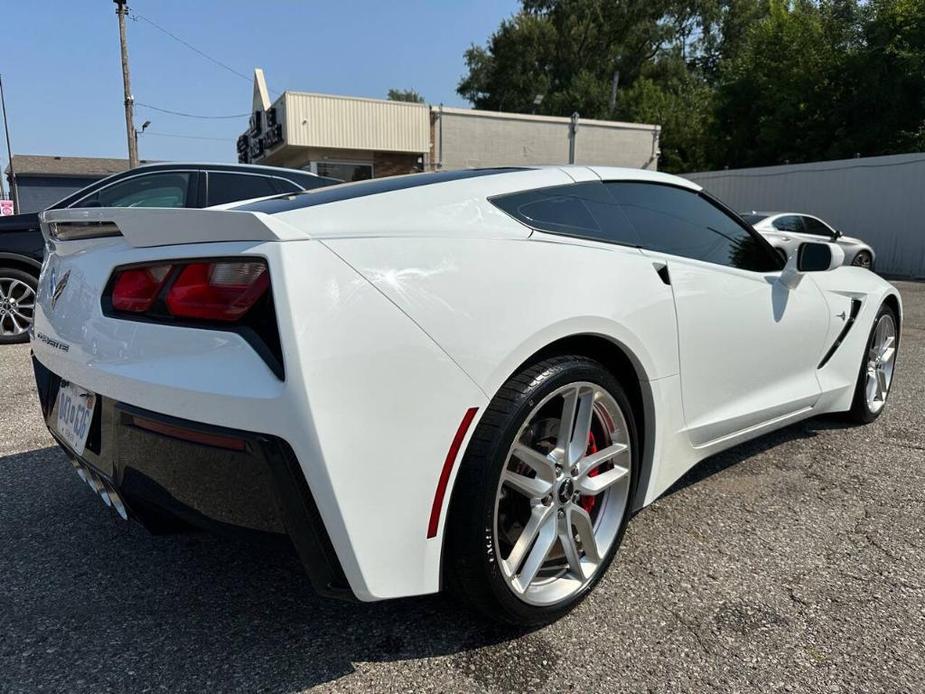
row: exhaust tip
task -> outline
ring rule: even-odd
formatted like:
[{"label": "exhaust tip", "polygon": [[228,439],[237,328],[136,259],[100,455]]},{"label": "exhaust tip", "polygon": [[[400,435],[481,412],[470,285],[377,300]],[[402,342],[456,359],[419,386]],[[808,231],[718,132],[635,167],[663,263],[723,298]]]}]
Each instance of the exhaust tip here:
[{"label": "exhaust tip", "polygon": [[111,503],[111,506],[123,520],[128,520],[128,515],[127,510],[121,497],[114,489],[110,488],[108,491],[108,495]]},{"label": "exhaust tip", "polygon": [[87,483],[91,490],[98,494],[106,506],[114,509],[119,516],[124,520],[128,520],[128,513],[127,508],[121,496],[111,484],[92,470],[76,460],[70,460],[81,480]]}]

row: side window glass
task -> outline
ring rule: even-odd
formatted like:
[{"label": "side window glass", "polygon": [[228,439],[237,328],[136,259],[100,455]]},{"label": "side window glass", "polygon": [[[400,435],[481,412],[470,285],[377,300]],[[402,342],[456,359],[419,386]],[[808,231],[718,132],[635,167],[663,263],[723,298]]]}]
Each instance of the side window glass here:
[{"label": "side window glass", "polygon": [[820,221],[811,217],[806,217],[802,217],[806,233],[822,237],[831,238],[832,236],[832,230],[826,225]]},{"label": "side window glass", "polygon": [[210,206],[268,196],[277,193],[268,177],[257,175],[238,174],[219,172],[208,172],[208,205]]},{"label": "side window glass", "polygon": [[186,206],[190,177],[189,172],[165,172],[138,176],[110,185],[75,203],[72,207],[159,207],[174,208]]},{"label": "side window glass", "polygon": [[763,245],[755,232],[751,231],[741,222],[696,192],[668,185],[639,182],[610,182],[605,185],[636,230],[643,248],[712,263],[759,272],[780,270],[780,260]]},{"label": "side window glass", "polygon": [[779,217],[772,222],[772,226],[778,231],[796,233],[804,233],[804,229],[802,221],[800,217],[795,215],[789,215],[787,216]]},{"label": "side window glass", "polygon": [[626,245],[637,246],[639,242],[637,234],[622,211],[600,182],[588,182],[527,191],[492,198],[491,202],[526,225],[542,231]]}]

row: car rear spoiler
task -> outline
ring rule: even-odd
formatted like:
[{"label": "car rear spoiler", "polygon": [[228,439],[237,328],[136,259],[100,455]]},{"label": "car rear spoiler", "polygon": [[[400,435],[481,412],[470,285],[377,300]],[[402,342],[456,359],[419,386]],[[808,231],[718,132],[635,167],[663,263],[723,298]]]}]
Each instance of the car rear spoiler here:
[{"label": "car rear spoiler", "polygon": [[308,235],[285,223],[261,212],[242,212],[230,210],[150,208],[88,208],[48,210],[40,214],[42,233],[46,240],[53,242],[114,236],[123,236],[129,244],[135,247],[151,247],[169,245],[231,241],[270,241],[305,240]]}]

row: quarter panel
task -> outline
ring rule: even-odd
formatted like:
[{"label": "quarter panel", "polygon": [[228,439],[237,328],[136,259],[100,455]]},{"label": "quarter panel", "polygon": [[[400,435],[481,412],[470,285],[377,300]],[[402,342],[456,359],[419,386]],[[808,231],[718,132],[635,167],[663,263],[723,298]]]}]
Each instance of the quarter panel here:
[{"label": "quarter panel", "polygon": [[488,395],[492,395],[525,360],[559,338],[582,334],[601,335],[626,348],[637,361],[648,380],[678,373],[678,346],[671,288],[662,282],[652,262],[635,249],[559,238],[550,242],[536,238],[524,241],[476,239],[344,239],[325,242],[413,319],[457,362]]}]

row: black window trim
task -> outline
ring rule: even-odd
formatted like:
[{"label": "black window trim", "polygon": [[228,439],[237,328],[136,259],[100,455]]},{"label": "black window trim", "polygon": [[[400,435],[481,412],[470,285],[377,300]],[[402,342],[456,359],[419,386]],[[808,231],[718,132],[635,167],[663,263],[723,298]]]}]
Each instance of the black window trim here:
[{"label": "black window trim", "polygon": [[[660,186],[682,190],[700,197],[727,215],[762,246],[780,267],[776,270],[766,271],[756,271],[708,261],[657,251],[665,255],[751,273],[761,275],[783,271],[783,265],[781,257],[767,239],[740,217],[738,213],[721,201],[702,189],[699,190],[682,185],[666,182],[635,179],[602,179],[597,182],[603,185],[609,183],[633,183]],[[595,182],[595,180],[558,184],[497,195],[488,198],[489,202],[506,215],[535,232],[580,239],[609,245],[633,248],[651,253],[657,253],[639,244],[632,244],[592,237],[578,233],[561,232],[538,228],[512,214],[494,202],[509,196],[557,188],[561,188]]]}]

